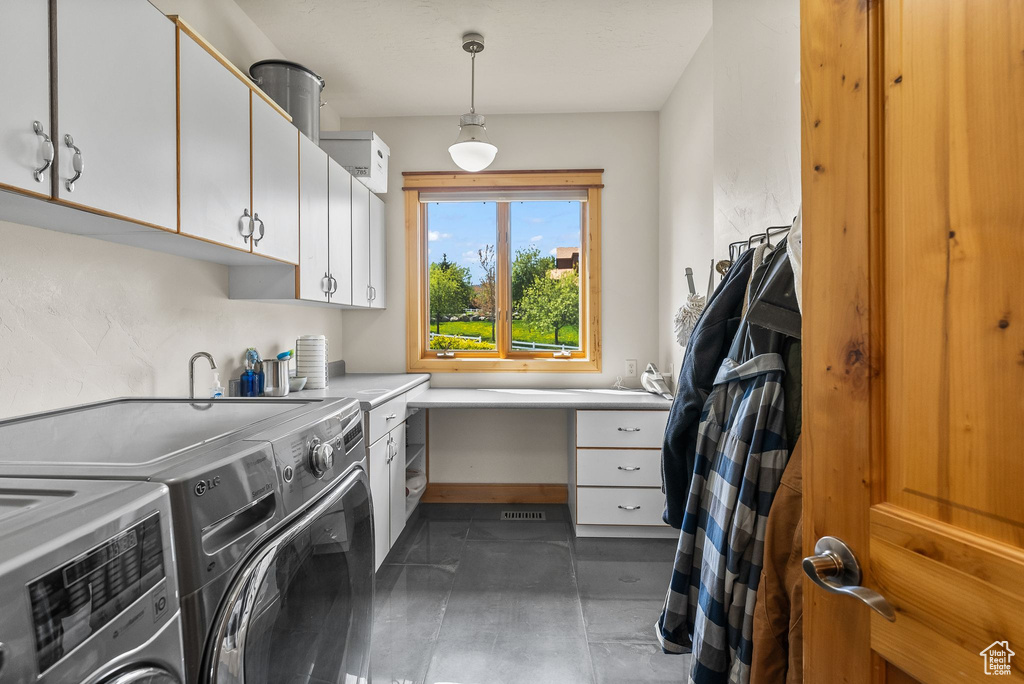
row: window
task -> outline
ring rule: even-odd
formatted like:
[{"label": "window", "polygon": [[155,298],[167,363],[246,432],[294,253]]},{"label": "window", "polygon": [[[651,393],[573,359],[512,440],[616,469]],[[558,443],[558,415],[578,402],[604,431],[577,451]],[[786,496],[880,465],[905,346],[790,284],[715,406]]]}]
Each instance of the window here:
[{"label": "window", "polygon": [[443,173],[405,173],[407,240],[408,370],[449,371],[600,371],[600,213],[601,171],[523,172]]}]

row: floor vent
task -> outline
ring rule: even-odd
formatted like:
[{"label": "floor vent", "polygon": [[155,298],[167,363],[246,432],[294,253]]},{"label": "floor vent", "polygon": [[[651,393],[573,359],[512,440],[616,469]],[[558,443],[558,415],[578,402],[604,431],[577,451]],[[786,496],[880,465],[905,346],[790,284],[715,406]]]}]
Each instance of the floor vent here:
[{"label": "floor vent", "polygon": [[544,521],[546,520],[546,516],[545,512],[537,511],[503,511],[502,514],[501,520],[508,521],[518,521],[529,520]]}]

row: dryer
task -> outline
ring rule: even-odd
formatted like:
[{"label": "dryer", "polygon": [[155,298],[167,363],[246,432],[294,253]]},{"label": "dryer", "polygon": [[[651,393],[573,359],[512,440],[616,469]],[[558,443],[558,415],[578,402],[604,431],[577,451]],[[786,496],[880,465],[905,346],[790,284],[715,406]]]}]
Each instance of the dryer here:
[{"label": "dryer", "polygon": [[105,684],[182,684],[185,680],[168,491],[164,485],[147,483],[0,478],[0,607],[0,682],[17,682]]}]

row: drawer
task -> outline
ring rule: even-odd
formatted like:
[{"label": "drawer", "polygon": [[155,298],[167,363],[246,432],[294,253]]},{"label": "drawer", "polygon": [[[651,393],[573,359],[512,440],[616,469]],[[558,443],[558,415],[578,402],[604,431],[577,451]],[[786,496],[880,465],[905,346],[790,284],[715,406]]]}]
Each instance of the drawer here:
[{"label": "drawer", "polygon": [[577,447],[653,448],[661,449],[669,411],[644,410],[637,411],[579,410],[577,414]]},{"label": "drawer", "polygon": [[368,426],[368,444],[372,444],[405,421],[407,416],[406,411],[407,397],[404,393],[369,411]]},{"label": "drawer", "polygon": [[666,496],[657,488],[577,487],[577,524],[618,525],[650,525],[667,527],[662,520]]},{"label": "drawer", "polygon": [[579,449],[576,456],[577,484],[581,486],[645,487],[661,487],[661,450],[645,449]]}]

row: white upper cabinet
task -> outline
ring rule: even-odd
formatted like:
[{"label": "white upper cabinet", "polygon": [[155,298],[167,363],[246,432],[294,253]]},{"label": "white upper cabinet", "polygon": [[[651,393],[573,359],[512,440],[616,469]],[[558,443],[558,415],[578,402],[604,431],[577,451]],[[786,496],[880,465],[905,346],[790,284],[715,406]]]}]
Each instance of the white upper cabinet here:
[{"label": "white upper cabinet", "polygon": [[252,96],[252,209],[254,228],[252,252],[293,264],[298,262],[299,187],[298,130],[260,97]]},{"label": "white upper cabinet", "polygon": [[328,163],[329,167],[329,261],[330,275],[333,279],[334,289],[330,297],[330,302],[345,305],[352,305],[352,190],[353,180],[349,172],[331,158]]},{"label": "white upper cabinet", "polygon": [[369,262],[370,304],[371,308],[386,309],[387,299],[386,288],[387,274],[386,261],[387,249],[384,202],[377,195],[369,194]]},{"label": "white upper cabinet", "polygon": [[19,0],[0,0],[0,185],[11,187],[50,196],[50,167],[46,160],[53,158],[53,146],[49,143],[50,133],[49,15],[47,2]]},{"label": "white upper cabinet", "polygon": [[[175,24],[150,4],[136,0],[106,0],[99,2],[56,0],[57,101],[58,117],[53,143],[57,151],[58,199],[168,230],[177,230],[177,188]],[[31,58],[28,51],[18,60],[19,68],[32,68],[46,61]],[[3,23],[22,33],[21,23],[9,21],[5,10]],[[14,4],[44,6],[46,2],[22,2]]]},{"label": "white upper cabinet", "polygon": [[334,285],[329,276],[329,253],[328,236],[329,214],[328,191],[328,155],[304,135],[299,135],[300,188],[298,289],[297,297],[305,300],[326,302]]},{"label": "white upper cabinet", "polygon": [[370,277],[370,191],[361,183],[353,181],[352,185],[352,304],[356,306],[369,307],[371,302]]},{"label": "white upper cabinet", "polygon": [[250,88],[184,32],[180,32],[179,44],[180,210],[180,233],[247,251],[250,249],[249,235],[254,229],[250,211]]}]

